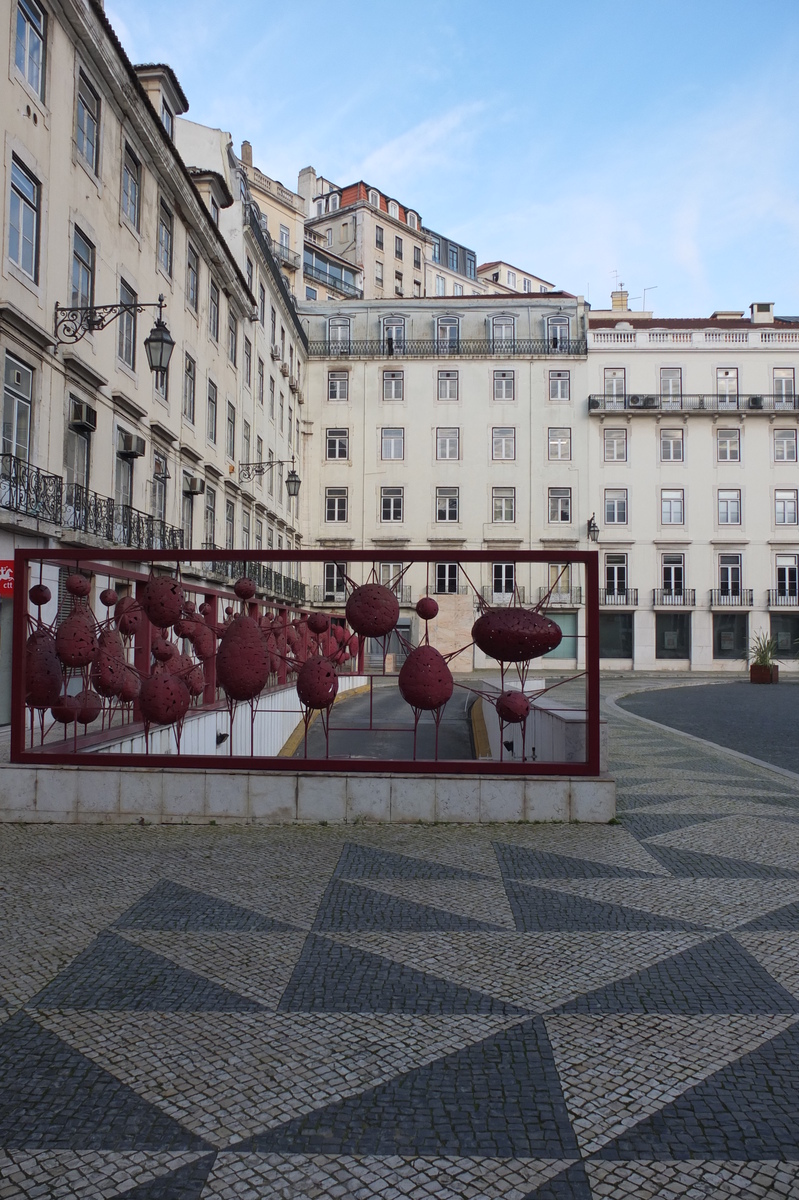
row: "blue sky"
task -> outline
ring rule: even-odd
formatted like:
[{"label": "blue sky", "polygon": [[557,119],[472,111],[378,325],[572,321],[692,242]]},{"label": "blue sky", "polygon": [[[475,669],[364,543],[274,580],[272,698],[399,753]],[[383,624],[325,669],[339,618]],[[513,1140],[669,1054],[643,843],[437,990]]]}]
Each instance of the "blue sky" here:
[{"label": "blue sky", "polygon": [[298,169],[309,164],[339,184],[363,178],[420,211],[425,224],[476,249],[479,262],[504,258],[604,307],[617,269],[638,309],[644,292],[657,315],[706,315],[716,308],[745,308],[755,300],[774,300],[777,312],[799,314],[799,89],[794,76],[799,42],[799,5],[793,0],[692,0],[572,0],[571,4],[517,0],[491,6],[471,0],[428,0],[277,3],[267,0],[107,0],[106,10],[133,61],[167,61],[173,66],[191,102],[189,118],[229,130],[236,144],[248,137],[260,168],[295,189]]}]

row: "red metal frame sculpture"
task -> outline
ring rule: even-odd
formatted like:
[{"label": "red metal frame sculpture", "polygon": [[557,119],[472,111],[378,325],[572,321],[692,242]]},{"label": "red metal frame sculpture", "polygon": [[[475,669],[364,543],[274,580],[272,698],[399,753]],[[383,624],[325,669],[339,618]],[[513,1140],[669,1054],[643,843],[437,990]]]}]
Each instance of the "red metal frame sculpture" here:
[{"label": "red metal frame sculpture", "polygon": [[[348,563],[372,566],[366,583],[347,582],[351,589],[344,612],[311,611],[257,598],[256,584],[243,573],[231,590],[181,578],[181,568],[230,556],[212,552],[164,551],[155,554],[118,550],[109,558],[91,549],[17,550],[15,558],[14,638],[12,674],[11,761],[73,765],[191,767],[202,769],[285,771],[292,759],[233,755],[233,722],[238,704],[250,705],[251,748],[259,698],[294,679],[307,734],[312,715],[319,712],[328,749],[329,720],[341,673],[363,674],[365,638],[382,640],[384,674],[387,639],[396,630],[400,610],[394,588],[377,582],[373,552],[347,550]],[[438,602],[428,593],[415,606],[425,630],[417,647],[400,638],[408,654],[396,678],[399,692],[414,714],[414,760],[304,758],[293,760],[301,771],[349,771],[369,773],[437,773],[594,776],[600,774],[598,552],[571,551],[558,553],[557,562],[584,566],[586,591],[586,757],[584,762],[497,761],[438,758],[438,732],[442,714],[457,685],[447,662],[471,646],[444,656],[430,643],[428,622],[438,614]],[[531,707],[524,690],[530,663],[559,644],[562,630],[544,614],[549,595],[533,608],[522,606],[515,594],[509,606],[493,607],[474,589],[480,611],[472,629],[472,641],[501,668],[501,694],[491,697],[503,732],[507,725],[526,725]],[[227,706],[231,721],[230,755],[184,755],[179,748],[183,724],[191,709],[216,707]],[[73,569],[64,586],[68,599],[50,625],[31,613],[52,600],[41,574],[44,565]],[[99,594],[107,613],[98,619],[87,604],[92,584],[86,573],[129,581],[132,594],[119,598],[111,587]],[[147,753],[113,753],[102,745],[135,723],[142,723]],[[431,712],[435,725],[436,758],[415,760],[418,722],[423,712]],[[150,727],[169,726],[175,734],[178,755],[149,753]],[[317,563],[330,561],[330,550],[279,551],[281,562]],[[503,560],[516,564],[551,563],[552,553],[537,551],[503,552]],[[273,562],[274,553],[236,551],[237,565]],[[492,561],[484,551],[462,551],[457,557],[460,568]],[[441,553],[403,551],[404,563],[434,563]],[[101,719],[102,733],[78,737],[78,725],[86,727]],[[62,742],[46,742],[56,724],[65,726]],[[38,580],[31,585],[31,567],[39,565]],[[39,745],[35,745],[37,713],[39,717]],[[54,723],[45,733],[47,712]],[[175,573],[155,575],[155,567]],[[189,595],[205,597],[198,606]],[[518,688],[508,682],[515,671]]]}]

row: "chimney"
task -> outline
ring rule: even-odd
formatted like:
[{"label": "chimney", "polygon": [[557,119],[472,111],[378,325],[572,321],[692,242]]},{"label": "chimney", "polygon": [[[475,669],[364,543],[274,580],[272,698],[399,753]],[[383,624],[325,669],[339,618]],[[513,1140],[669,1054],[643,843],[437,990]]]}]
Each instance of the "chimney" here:
[{"label": "chimney", "polygon": [[241,144],[241,153],[240,157],[244,165],[251,168],[253,166],[252,147],[250,141],[244,140]]},{"label": "chimney", "polygon": [[753,324],[774,324],[774,302],[758,302],[750,305],[751,320]]},{"label": "chimney", "polygon": [[628,302],[628,291],[624,290],[611,291],[612,310],[617,311],[629,311]]}]

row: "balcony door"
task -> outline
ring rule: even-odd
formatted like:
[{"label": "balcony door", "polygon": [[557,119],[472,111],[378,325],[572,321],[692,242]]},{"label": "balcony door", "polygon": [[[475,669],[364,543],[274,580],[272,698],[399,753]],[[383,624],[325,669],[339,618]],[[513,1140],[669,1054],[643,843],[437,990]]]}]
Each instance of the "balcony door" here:
[{"label": "balcony door", "polygon": [[684,588],[684,556],[680,554],[665,554],[662,559],[663,589],[667,595],[682,595]]},{"label": "balcony door", "polygon": [[719,588],[722,596],[741,596],[741,556],[734,554],[720,554],[719,559]]},{"label": "balcony door", "polygon": [[682,368],[660,368],[660,392],[662,409],[677,409],[681,408],[682,386]]},{"label": "balcony door", "polygon": [[727,369],[719,368],[716,373],[717,391],[717,401],[719,409],[738,409],[738,369]]},{"label": "balcony door", "polygon": [[605,560],[606,576],[606,591],[608,595],[623,595],[627,588],[627,554],[607,554]]},{"label": "balcony door", "polygon": [[617,369],[605,368],[604,373],[604,393],[606,409],[623,409],[626,389],[626,374],[625,369]]},{"label": "balcony door", "polygon": [[799,592],[799,572],[797,555],[778,555],[776,559],[776,570],[777,596],[786,598],[791,597],[796,598]]}]

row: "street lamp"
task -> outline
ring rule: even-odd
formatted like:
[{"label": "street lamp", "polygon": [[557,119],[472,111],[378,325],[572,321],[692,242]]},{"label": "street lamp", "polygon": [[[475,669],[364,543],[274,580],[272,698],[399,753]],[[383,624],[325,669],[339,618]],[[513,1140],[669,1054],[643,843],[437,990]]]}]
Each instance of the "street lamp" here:
[{"label": "street lamp", "polygon": [[162,317],[164,298],[161,294],[158,304],[158,316],[152,329],[144,342],[144,346],[151,371],[160,378],[166,373],[175,344]]},{"label": "street lamp", "polygon": [[63,307],[55,303],[55,339],[57,345],[78,343],[87,333],[100,331],[125,313],[131,316],[143,312],[147,308],[158,308],[158,316],[152,329],[144,343],[150,370],[159,376],[166,372],[175,343],[162,316],[166,298],[161,293],[157,302],[141,303],[137,302],[102,305]]},{"label": "street lamp", "polygon": [[273,460],[265,462],[239,463],[239,477],[241,482],[247,481],[270,472],[277,466],[291,465],[285,481],[287,492],[290,498],[297,498],[301,484],[301,480],[295,468],[295,460],[293,456],[291,460]]},{"label": "street lamp", "polygon": [[598,541],[600,530],[596,522],[594,513],[593,513],[587,524],[587,535],[590,540],[595,543]]}]

